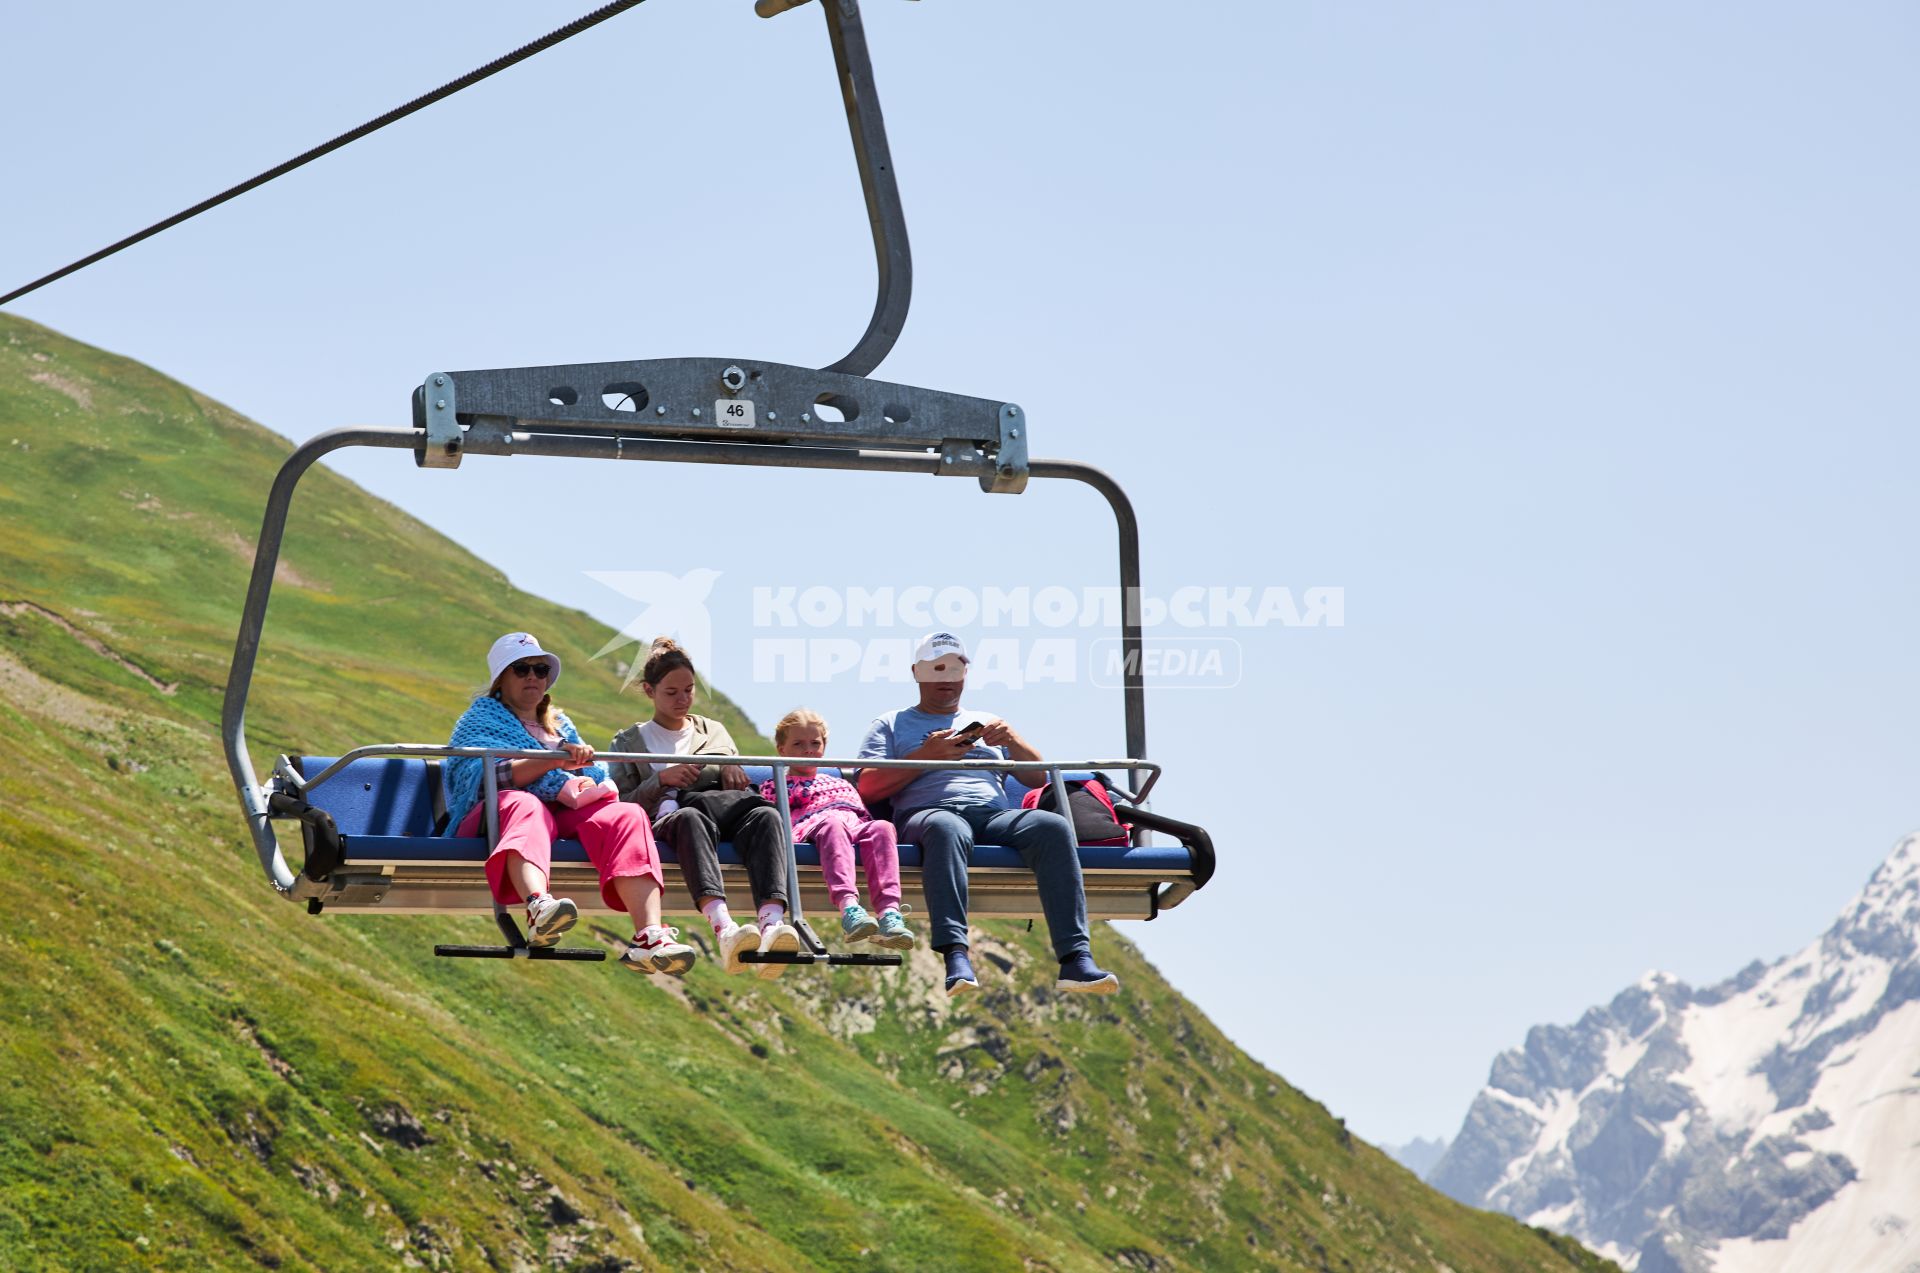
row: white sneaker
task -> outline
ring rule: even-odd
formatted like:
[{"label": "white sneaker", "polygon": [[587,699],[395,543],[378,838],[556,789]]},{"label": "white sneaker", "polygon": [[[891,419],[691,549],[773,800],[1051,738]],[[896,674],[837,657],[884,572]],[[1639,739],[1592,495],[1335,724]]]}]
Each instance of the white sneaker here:
[{"label": "white sneaker", "polygon": [[541,894],[528,903],[527,916],[529,926],[528,945],[532,948],[544,948],[552,946],[578,921],[578,911],[575,903],[568,899],[554,897],[550,894]]},{"label": "white sneaker", "polygon": [[745,924],[733,923],[716,937],[721,955],[723,971],[731,975],[745,971],[749,966],[740,962],[739,955],[748,950],[756,951],[760,948],[761,934],[756,924],[750,922]]},{"label": "white sneaker", "polygon": [[678,940],[678,928],[662,928],[662,939],[648,945],[644,934],[640,935],[622,956],[622,962],[643,972],[659,972],[678,977],[684,977],[696,961],[697,955],[693,947]]},{"label": "white sneaker", "polygon": [[[797,927],[783,919],[762,930],[759,951],[762,955],[774,953],[796,953],[801,949]],[[759,978],[771,980],[780,977],[788,965],[783,962],[754,964],[754,971]]]}]

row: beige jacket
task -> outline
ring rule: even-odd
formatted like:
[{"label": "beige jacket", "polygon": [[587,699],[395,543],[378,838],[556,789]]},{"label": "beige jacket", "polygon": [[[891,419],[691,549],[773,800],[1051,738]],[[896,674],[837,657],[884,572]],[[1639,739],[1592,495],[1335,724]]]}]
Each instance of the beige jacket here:
[{"label": "beige jacket", "polygon": [[[608,761],[611,775],[622,799],[640,804],[651,820],[655,815],[664,790],[651,764]],[[690,713],[687,718],[693,727],[689,756],[738,754],[738,749],[724,725],[716,720]],[[617,752],[646,752],[650,750],[641,734],[640,721],[616,733],[609,750]],[[708,781],[717,781],[718,765],[703,768],[702,777]]]}]

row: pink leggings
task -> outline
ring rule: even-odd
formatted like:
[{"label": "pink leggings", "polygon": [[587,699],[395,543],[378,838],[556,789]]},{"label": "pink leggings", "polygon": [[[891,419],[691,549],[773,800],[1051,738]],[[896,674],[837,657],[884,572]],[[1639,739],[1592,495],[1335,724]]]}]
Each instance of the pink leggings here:
[{"label": "pink leggings", "polygon": [[901,898],[900,872],[895,828],[890,822],[875,820],[856,822],[854,813],[828,813],[809,831],[807,839],[816,847],[824,880],[830,897],[857,896],[853,867],[856,849],[868,882],[870,900],[876,910],[899,906]]},{"label": "pink leggings", "polygon": [[[578,838],[599,875],[603,902],[612,910],[627,911],[612,882],[622,877],[649,876],[660,886],[664,882],[648,818],[638,805],[618,800],[605,800],[577,809],[546,803],[527,790],[510,790],[499,792],[500,836],[486,863],[486,875],[495,900],[506,906],[523,900],[506,877],[507,854],[514,854],[551,876],[551,846],[555,839]],[[456,834],[463,837],[483,835],[484,797],[462,820]]]}]

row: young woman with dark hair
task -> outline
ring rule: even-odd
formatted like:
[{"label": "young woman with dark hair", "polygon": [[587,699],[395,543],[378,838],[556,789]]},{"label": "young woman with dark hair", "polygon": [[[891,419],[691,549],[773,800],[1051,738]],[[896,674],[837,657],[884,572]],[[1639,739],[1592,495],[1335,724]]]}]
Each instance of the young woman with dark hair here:
[{"label": "young woman with dark hair", "polygon": [[[739,955],[751,949],[764,953],[799,951],[798,931],[788,919],[787,842],[776,807],[751,790],[745,771],[733,764],[703,766],[691,762],[611,763],[612,777],[622,800],[645,809],[661,842],[673,849],[690,894],[713,928],[727,973],[744,971]],[[652,719],[623,728],[613,739],[611,751],[676,756],[730,755],[739,751],[723,723],[691,712],[697,696],[696,673],[690,656],[664,636],[654,641],[642,673],[641,688],[653,706]],[[758,915],[753,922],[736,923],[729,912],[716,846],[722,839],[730,840],[746,868]],[[784,963],[754,965],[762,979],[780,976]],[[678,806],[662,809],[669,798]]]}]

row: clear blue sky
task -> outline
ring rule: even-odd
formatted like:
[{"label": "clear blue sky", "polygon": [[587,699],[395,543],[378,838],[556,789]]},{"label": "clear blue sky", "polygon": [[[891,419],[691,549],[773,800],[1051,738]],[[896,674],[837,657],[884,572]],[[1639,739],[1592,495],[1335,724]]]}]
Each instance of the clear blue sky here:
[{"label": "clear blue sky", "polygon": [[[1126,484],[1142,513],[1149,592],[1204,585],[1345,589],[1345,626],[1232,631],[1246,664],[1235,690],[1166,690],[1151,705],[1151,753],[1170,767],[1159,807],[1212,825],[1223,857],[1214,887],[1130,936],[1240,1043],[1374,1140],[1452,1133],[1494,1054],[1658,968],[1705,983],[1812,938],[1920,816],[1913,491],[1920,278],[1912,124],[1920,115],[1920,16],[1903,4],[1211,4],[869,3],[868,21],[917,255],[915,310],[883,377],[1025,404],[1037,454],[1095,460]],[[143,359],[297,439],[342,423],[405,423],[408,392],[430,370],[716,353],[820,365],[850,346],[871,307],[871,253],[818,10],[761,23],[746,2],[653,1],[561,49],[14,307],[73,336]],[[426,90],[586,10],[586,0],[432,6],[347,2],[308,10],[212,3],[23,8],[9,15],[9,73],[0,80],[0,287],[23,282]],[[623,625],[636,608],[585,571],[715,569],[716,676],[764,725],[800,700],[824,710],[842,743],[906,691],[894,685],[757,683],[750,674],[754,586],[1111,584],[1112,529],[1093,495],[1041,485],[1015,500],[940,480],[476,460],[449,476],[386,452],[341,467],[538,590]],[[1117,697],[1082,681],[974,693],[1054,754],[1120,751]],[[536,488],[558,501],[551,529],[503,528],[490,509]],[[697,540],[665,523],[715,497],[740,515]],[[844,546],[825,556],[780,547],[799,528]]]}]

